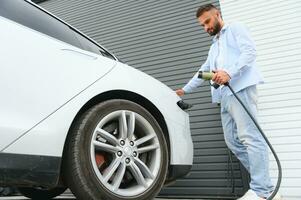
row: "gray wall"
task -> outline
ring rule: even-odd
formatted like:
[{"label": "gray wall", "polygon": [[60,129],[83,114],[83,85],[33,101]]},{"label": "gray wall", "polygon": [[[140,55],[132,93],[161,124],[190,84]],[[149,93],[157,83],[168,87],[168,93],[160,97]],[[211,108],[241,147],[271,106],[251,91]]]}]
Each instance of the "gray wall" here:
[{"label": "gray wall", "polygon": [[[87,1],[75,0],[47,0],[40,5],[74,26],[113,52],[124,62],[145,72],[163,82],[173,89],[180,88],[190,79],[206,59],[211,40],[198,24],[194,14],[199,5],[211,2],[218,6],[218,1],[186,0],[152,0],[91,0]],[[180,179],[173,185],[166,188],[160,193],[164,196],[191,197],[221,197],[225,200],[225,196],[231,197],[242,194],[246,189],[246,179],[242,177],[240,166],[234,157],[231,165],[229,154],[223,139],[219,113],[219,108],[211,103],[210,87],[206,84],[193,93],[183,98],[188,102],[194,104],[194,108],[189,111],[191,124],[191,130],[194,142],[194,164],[191,172],[187,177]],[[233,174],[235,178],[231,180]]]}]

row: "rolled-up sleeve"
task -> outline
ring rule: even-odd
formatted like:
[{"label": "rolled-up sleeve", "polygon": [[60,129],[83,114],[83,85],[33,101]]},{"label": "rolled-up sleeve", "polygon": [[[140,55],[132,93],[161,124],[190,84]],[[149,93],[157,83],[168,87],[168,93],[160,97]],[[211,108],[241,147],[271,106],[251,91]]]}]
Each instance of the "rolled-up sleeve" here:
[{"label": "rolled-up sleeve", "polygon": [[208,56],[205,62],[198,71],[192,78],[182,89],[183,89],[185,93],[190,93],[194,91],[197,87],[201,86],[201,84],[205,81],[202,79],[198,78],[199,72],[200,71],[208,71],[210,70],[209,61],[209,56]]}]

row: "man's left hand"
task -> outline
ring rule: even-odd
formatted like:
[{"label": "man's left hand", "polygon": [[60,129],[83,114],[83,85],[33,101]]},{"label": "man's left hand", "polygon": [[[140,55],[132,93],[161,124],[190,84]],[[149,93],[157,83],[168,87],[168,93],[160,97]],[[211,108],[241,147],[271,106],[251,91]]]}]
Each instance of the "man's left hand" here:
[{"label": "man's left hand", "polygon": [[221,85],[225,84],[226,83],[230,80],[230,77],[228,73],[223,70],[216,70],[213,76],[212,81],[213,81],[218,84]]}]

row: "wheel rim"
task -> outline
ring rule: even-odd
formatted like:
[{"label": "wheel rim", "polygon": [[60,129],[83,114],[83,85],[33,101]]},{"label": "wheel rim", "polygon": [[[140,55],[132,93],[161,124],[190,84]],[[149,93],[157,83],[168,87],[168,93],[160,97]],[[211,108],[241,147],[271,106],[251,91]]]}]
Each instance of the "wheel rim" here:
[{"label": "wheel rim", "polygon": [[[135,112],[127,110],[118,110],[107,115],[99,122],[94,130],[91,142],[91,152],[90,152],[93,168],[99,181],[109,190],[117,195],[126,196],[133,196],[141,194],[150,188],[158,175],[161,163],[161,151],[158,138],[153,127],[151,125],[143,116]],[[98,158],[103,157],[103,159]]]}]

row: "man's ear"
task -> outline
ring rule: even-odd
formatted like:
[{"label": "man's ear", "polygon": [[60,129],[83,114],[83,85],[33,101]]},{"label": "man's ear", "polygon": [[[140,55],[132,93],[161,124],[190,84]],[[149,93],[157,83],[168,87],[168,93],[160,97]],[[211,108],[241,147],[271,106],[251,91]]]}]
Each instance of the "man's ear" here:
[{"label": "man's ear", "polygon": [[222,20],[222,17],[220,12],[218,10],[216,14],[217,18],[218,18]]}]

